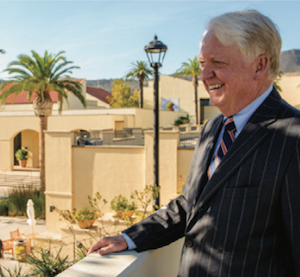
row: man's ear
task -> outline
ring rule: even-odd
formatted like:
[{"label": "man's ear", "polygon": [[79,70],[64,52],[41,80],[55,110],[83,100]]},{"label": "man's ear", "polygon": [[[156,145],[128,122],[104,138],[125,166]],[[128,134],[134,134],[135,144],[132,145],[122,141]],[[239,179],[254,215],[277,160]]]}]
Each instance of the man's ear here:
[{"label": "man's ear", "polygon": [[268,69],[270,61],[270,59],[267,55],[263,54],[261,54],[257,59],[255,64],[256,66],[255,76],[255,80],[257,80],[261,79],[261,77],[268,74]]}]

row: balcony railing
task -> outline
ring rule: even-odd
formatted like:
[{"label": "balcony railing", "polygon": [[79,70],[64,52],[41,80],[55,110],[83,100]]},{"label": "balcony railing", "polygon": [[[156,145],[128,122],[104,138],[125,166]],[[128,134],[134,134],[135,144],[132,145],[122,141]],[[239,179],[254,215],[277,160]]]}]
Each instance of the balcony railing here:
[{"label": "balcony railing", "polygon": [[183,242],[183,238],[171,244],[156,250],[147,251],[139,253],[135,251],[126,251],[118,253],[106,255],[107,256],[100,256],[95,252],[78,262],[74,265],[58,275],[58,277],[96,277],[94,276],[103,277],[153,277],[153,276],[157,277],[176,276],[180,259],[181,250]]},{"label": "balcony railing", "polygon": [[191,133],[180,133],[180,142],[179,146],[182,147],[189,147],[194,148],[198,140],[199,136],[199,132],[195,132]]},{"label": "balcony railing", "polygon": [[[89,132],[86,131],[74,132],[74,138],[73,145],[78,145],[82,146],[87,145],[125,145],[144,146],[144,133],[147,129],[137,128],[125,128],[122,130],[111,130],[113,129],[105,130],[93,130]],[[198,139],[201,128],[201,126],[197,125],[183,125],[179,127],[175,126],[168,126],[161,128],[164,131],[180,131],[180,147],[194,147]]]}]

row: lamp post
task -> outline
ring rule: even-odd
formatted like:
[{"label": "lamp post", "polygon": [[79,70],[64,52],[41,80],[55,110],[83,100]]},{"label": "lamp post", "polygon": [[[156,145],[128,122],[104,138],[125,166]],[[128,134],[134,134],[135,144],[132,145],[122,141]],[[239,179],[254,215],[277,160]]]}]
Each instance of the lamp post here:
[{"label": "lamp post", "polygon": [[154,147],[153,151],[154,155],[153,164],[154,175],[153,176],[153,183],[157,190],[157,195],[153,197],[153,206],[156,211],[160,206],[160,194],[159,189],[160,191],[159,178],[159,91],[158,87],[159,77],[158,70],[162,65],[167,50],[167,46],[162,43],[162,42],[157,40],[157,36],[155,35],[153,40],[144,47],[150,65],[153,69],[154,84],[153,99],[153,114],[154,118],[153,123],[153,147]]}]

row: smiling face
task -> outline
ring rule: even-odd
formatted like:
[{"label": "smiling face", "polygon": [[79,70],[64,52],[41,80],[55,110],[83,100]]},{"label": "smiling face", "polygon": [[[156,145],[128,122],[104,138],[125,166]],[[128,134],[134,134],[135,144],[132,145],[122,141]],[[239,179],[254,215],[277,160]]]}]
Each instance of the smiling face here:
[{"label": "smiling face", "polygon": [[201,79],[206,89],[210,96],[210,102],[212,106],[217,106],[222,113],[226,116],[230,116],[235,114],[253,101],[264,92],[257,77],[257,73],[259,70],[259,58],[251,62],[246,61],[242,54],[235,45],[226,46],[222,45],[218,39],[210,32],[208,32],[203,39],[199,60],[202,72],[201,73]]}]

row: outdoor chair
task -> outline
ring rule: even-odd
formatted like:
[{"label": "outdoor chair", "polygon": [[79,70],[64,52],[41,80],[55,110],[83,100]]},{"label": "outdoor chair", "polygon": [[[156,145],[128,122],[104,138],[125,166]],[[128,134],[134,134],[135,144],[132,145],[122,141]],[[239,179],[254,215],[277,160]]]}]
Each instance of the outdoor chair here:
[{"label": "outdoor chair", "polygon": [[8,252],[8,254],[11,250],[12,255],[14,255],[13,248],[13,240],[11,239],[7,239],[9,240],[2,240],[3,250],[3,252]]},{"label": "outdoor chair", "polygon": [[20,234],[19,229],[14,230],[16,231],[10,231],[10,236],[11,240],[15,240],[19,238],[20,238]]},{"label": "outdoor chair", "polygon": [[19,229],[17,229],[13,231],[10,231],[10,239],[4,240],[2,240],[3,246],[3,252],[8,252],[9,254],[10,250],[13,256],[14,254],[14,240],[19,239],[21,236]]}]

